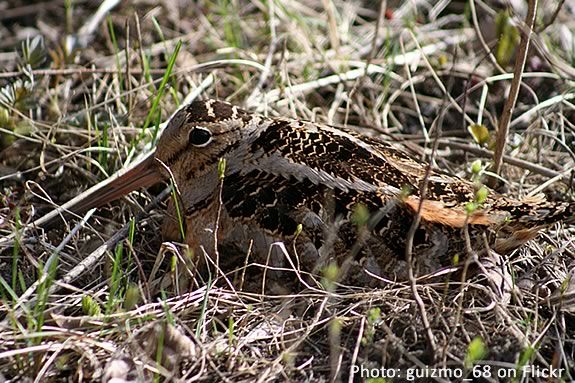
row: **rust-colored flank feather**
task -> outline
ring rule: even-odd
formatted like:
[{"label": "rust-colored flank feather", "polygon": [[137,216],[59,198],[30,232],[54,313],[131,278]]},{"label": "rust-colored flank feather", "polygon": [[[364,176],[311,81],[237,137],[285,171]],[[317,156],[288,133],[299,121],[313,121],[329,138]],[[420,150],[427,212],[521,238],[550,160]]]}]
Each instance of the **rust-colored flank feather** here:
[{"label": "rust-colored flank feather", "polygon": [[[345,130],[321,124],[284,118],[270,118],[248,112],[225,102],[209,100],[192,102],[174,115],[158,143],[154,158],[144,163],[136,170],[112,182],[109,191],[88,199],[74,208],[81,209],[105,203],[140,186],[147,186],[172,174],[180,192],[180,201],[186,222],[186,241],[194,248],[213,249],[215,222],[221,197],[221,212],[218,235],[222,242],[230,241],[246,250],[249,239],[255,239],[255,252],[266,254],[270,243],[277,240],[294,241],[302,265],[314,271],[321,264],[333,259],[341,261],[353,252],[357,265],[374,273],[396,272],[393,259],[403,259],[407,234],[418,211],[422,219],[415,236],[413,254],[420,260],[439,259],[441,263],[465,252],[463,229],[467,228],[475,248],[484,248],[484,236],[495,251],[509,252],[534,237],[540,229],[562,220],[573,220],[575,208],[573,203],[551,203],[539,197],[516,201],[491,190],[482,206],[470,215],[464,207],[475,198],[474,183],[436,171],[430,171],[423,203],[421,192],[428,165],[412,158],[388,143]],[[171,207],[163,230],[169,237],[178,237],[178,231]],[[227,159],[223,182],[217,171],[221,157]],[[368,213],[363,221],[356,219],[361,211]]]}]

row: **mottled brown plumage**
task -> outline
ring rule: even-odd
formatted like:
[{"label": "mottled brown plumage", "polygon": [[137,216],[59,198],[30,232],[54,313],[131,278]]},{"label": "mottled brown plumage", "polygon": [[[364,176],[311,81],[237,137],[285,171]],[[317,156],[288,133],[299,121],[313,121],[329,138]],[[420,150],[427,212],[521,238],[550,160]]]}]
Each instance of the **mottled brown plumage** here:
[{"label": "mottled brown plumage", "polygon": [[[342,263],[353,250],[356,264],[377,274],[398,274],[405,251],[406,237],[417,211],[421,213],[421,222],[414,239],[414,254],[421,263],[433,268],[465,252],[462,229],[468,227],[474,246],[484,246],[480,234],[485,233],[491,246],[497,251],[508,252],[534,237],[541,228],[558,221],[574,218],[575,205],[568,203],[552,203],[538,197],[517,201],[491,191],[479,210],[470,215],[464,207],[475,199],[474,183],[436,171],[429,173],[425,198],[421,202],[421,192],[428,165],[415,160],[387,143],[349,131],[320,124],[284,118],[269,118],[247,112],[225,102],[209,100],[192,102],[174,115],[159,142],[154,158],[118,182],[125,186],[126,178],[133,180],[119,191],[102,195],[82,207],[103,203],[140,185],[146,185],[172,176],[178,187],[186,223],[186,241],[193,248],[213,249],[215,221],[221,203],[218,237],[221,241],[232,241],[245,246],[248,240],[256,236],[256,252],[265,253],[270,242],[276,240],[295,241],[303,266],[314,270],[333,258]],[[166,236],[176,240],[179,235],[172,208],[163,230]],[[227,159],[223,181],[217,172],[220,158]]]}]

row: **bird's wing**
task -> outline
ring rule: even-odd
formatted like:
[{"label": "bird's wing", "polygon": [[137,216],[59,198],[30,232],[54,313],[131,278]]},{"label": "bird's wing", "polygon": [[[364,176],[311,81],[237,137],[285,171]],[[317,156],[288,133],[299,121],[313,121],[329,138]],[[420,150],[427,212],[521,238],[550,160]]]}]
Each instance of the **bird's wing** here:
[{"label": "bird's wing", "polygon": [[[308,178],[317,183],[325,183],[334,187],[354,189],[360,191],[382,191],[390,195],[398,195],[403,189],[415,196],[420,196],[421,186],[426,174],[427,164],[414,159],[387,143],[371,138],[367,138],[325,125],[285,119],[271,121],[266,129],[256,132],[249,142],[249,152],[254,155],[255,166],[268,169],[279,174],[289,174],[301,178]],[[437,172],[431,170],[428,180],[426,199],[441,201],[447,206],[457,206],[473,200],[475,191],[471,182]]]},{"label": "bird's wing", "polygon": [[297,226],[303,222],[306,216],[312,215],[327,224],[338,219],[350,220],[359,205],[362,205],[371,213],[384,209],[388,203],[393,203],[390,198],[376,191],[358,191],[351,189],[333,189],[323,184],[316,184],[307,178],[299,179],[293,176],[278,175],[267,171],[259,170],[253,170],[244,174],[237,172],[226,176],[223,182],[222,201],[230,217],[248,222],[255,222],[260,228],[272,233],[285,237],[289,237],[296,233]]}]

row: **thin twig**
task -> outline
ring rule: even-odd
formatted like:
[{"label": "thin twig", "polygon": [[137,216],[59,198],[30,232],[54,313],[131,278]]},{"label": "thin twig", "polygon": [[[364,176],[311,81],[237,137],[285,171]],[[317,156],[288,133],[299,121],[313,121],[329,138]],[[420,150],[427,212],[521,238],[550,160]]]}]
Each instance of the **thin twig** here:
[{"label": "thin twig", "polygon": [[[529,0],[528,7],[528,13],[525,20],[527,28],[522,35],[515,62],[514,75],[511,85],[510,92],[505,104],[499,123],[496,140],[496,145],[494,157],[494,163],[492,169],[496,176],[500,174],[503,161],[503,157],[508,138],[509,128],[513,111],[517,100],[527,57],[528,50],[536,14],[537,0]],[[496,178],[491,177],[488,181],[489,186],[494,187],[497,182]]]},{"label": "thin twig", "polygon": [[[425,123],[418,100],[410,70],[406,62],[404,64],[404,68],[407,78],[407,82],[409,83],[409,87],[415,108],[416,114],[418,118],[419,123],[421,127],[422,133],[425,139],[426,145],[430,140],[428,131],[425,125]],[[402,54],[406,54],[403,39],[403,35],[401,35],[399,41]]]},{"label": "thin twig", "polygon": [[[18,77],[27,74],[31,74],[35,76],[54,76],[77,75],[110,74],[118,74],[119,68],[83,68],[48,69],[36,69],[28,72],[22,71],[16,71],[0,73],[0,78],[7,78]],[[223,59],[221,60],[215,60],[194,65],[186,66],[173,71],[174,74],[182,74],[186,73],[208,71],[228,65],[242,65],[255,68],[261,71],[265,70],[264,66],[257,62],[241,59]],[[141,75],[147,73],[158,75],[162,75],[166,72],[165,67],[161,69],[151,69],[147,70],[141,69],[131,69],[130,73],[134,75]],[[161,78],[152,80],[155,84],[161,82]],[[123,95],[118,95],[114,100]],[[150,85],[145,83],[145,86]]]},{"label": "thin twig", "polygon": [[335,16],[334,7],[333,3],[329,0],[321,0],[328,20],[328,32],[331,48],[335,51],[337,56],[339,56],[340,39],[338,33],[337,21]]},{"label": "thin twig", "polygon": [[541,27],[537,28],[536,33],[540,33],[542,32],[555,22],[555,21],[565,2],[565,0],[559,0],[559,3],[550,19],[543,25]]},{"label": "thin twig", "polygon": [[[561,176],[561,173],[537,164],[524,160],[504,155],[503,158],[504,162],[517,167],[528,170],[534,173],[547,177],[552,178]],[[447,140],[441,140],[439,145],[460,149],[478,156],[481,156],[487,158],[493,158],[493,152],[489,150],[472,145],[464,144]],[[563,178],[563,183],[569,184],[568,179]]]},{"label": "thin twig", "polygon": [[359,349],[362,342],[364,331],[365,324],[366,320],[365,316],[362,316],[360,321],[360,325],[357,338],[356,344],[353,351],[350,365],[350,369],[348,383],[353,383],[354,379],[354,375],[353,368],[355,366],[359,352]]},{"label": "thin twig", "polygon": [[506,73],[505,69],[501,67],[496,58],[493,54],[491,49],[486,42],[484,38],[480,28],[475,5],[475,0],[471,0],[469,3],[470,12],[472,17],[473,25],[475,31],[479,41],[484,51],[492,65],[496,68],[499,73]]},{"label": "thin twig", "polygon": [[434,359],[436,347],[435,339],[427,316],[425,306],[417,290],[417,282],[414,274],[413,255],[413,245],[415,234],[420,225],[423,203],[425,199],[428,184],[432,169],[433,160],[438,144],[438,140],[441,133],[441,124],[439,124],[435,132],[436,136],[434,141],[430,160],[425,172],[419,195],[420,200],[417,211],[407,235],[405,250],[405,256],[408,267],[408,277],[415,302],[416,301],[425,331],[427,340],[428,352],[430,357]]}]

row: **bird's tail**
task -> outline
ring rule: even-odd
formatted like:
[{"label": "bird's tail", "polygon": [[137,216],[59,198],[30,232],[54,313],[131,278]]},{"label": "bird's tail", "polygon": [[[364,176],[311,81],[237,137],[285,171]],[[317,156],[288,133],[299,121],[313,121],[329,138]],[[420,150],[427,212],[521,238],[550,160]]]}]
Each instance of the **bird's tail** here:
[{"label": "bird's tail", "polygon": [[500,253],[507,253],[517,248],[537,236],[540,230],[553,224],[559,222],[571,222],[575,221],[575,202],[557,202],[547,201],[538,195],[537,197],[530,197],[519,201],[511,200],[502,200],[498,202],[497,210],[504,213],[504,219],[500,222],[494,249]]},{"label": "bird's tail", "polygon": [[547,201],[541,194],[533,197],[528,197],[521,200],[503,200],[498,204],[497,209],[508,213],[508,222],[514,226],[526,228],[539,227],[543,227],[551,225],[557,222],[571,222],[575,221],[575,202],[561,202]]}]

